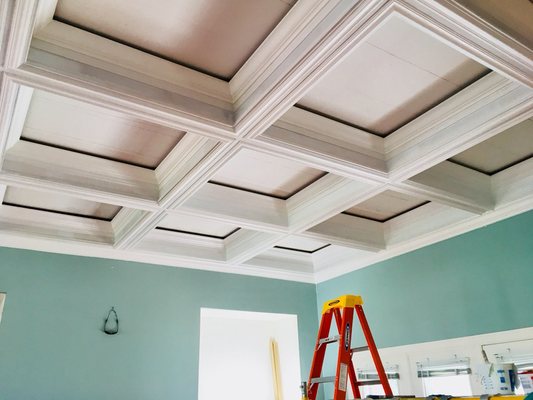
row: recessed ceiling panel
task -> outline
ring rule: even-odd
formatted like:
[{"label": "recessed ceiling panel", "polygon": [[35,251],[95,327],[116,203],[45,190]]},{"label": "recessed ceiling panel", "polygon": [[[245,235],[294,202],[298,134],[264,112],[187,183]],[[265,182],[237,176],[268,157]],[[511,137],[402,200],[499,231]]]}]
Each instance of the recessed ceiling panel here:
[{"label": "recessed ceiling panel", "polygon": [[451,160],[465,166],[490,175],[507,168],[517,163],[533,156],[533,119],[528,119],[481,143],[451,158]]},{"label": "recessed ceiling panel", "polygon": [[486,68],[444,44],[400,17],[394,15],[357,47],[335,68],[323,78],[300,100],[299,105],[311,110],[356,126],[383,136],[395,130],[464,87],[487,72]]},{"label": "recessed ceiling panel", "polygon": [[243,149],[221,168],[213,178],[212,182],[235,187],[240,189],[247,190],[281,198],[287,198],[326,174],[322,171],[310,168],[296,162],[251,150]]},{"label": "recessed ceiling panel", "polygon": [[225,238],[240,228],[233,225],[201,218],[200,217],[184,215],[168,215],[159,225],[160,228],[168,229],[177,231],[221,238]]},{"label": "recessed ceiling panel", "polygon": [[303,237],[295,236],[291,236],[279,242],[275,247],[311,253],[319,250],[330,244],[323,242]]},{"label": "recessed ceiling panel", "polygon": [[31,103],[22,135],[23,139],[133,164],[148,168],[155,168],[173,148],[183,136],[183,132],[137,119],[133,117],[40,90],[35,90]]},{"label": "recessed ceiling panel", "polygon": [[119,211],[121,207],[113,205],[100,203],[57,194],[49,192],[44,192],[28,189],[16,187],[8,187],[4,197],[3,204],[43,210],[107,220],[111,220]]},{"label": "recessed ceiling panel", "polygon": [[148,2],[143,0],[59,0],[55,15],[57,19],[181,64],[187,65],[225,79],[231,78],[286,14],[295,0],[160,0]]},{"label": "recessed ceiling panel", "polygon": [[379,221],[385,221],[426,203],[426,201],[418,199],[402,193],[387,190],[370,199],[363,202],[345,211],[345,213]]}]

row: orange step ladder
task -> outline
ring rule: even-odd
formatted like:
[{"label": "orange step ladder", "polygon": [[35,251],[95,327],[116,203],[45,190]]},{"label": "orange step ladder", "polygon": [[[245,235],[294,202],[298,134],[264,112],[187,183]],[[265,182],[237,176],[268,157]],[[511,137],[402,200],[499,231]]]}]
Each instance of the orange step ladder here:
[{"label": "orange step ladder", "polygon": [[[303,400],[315,400],[317,396],[319,385],[328,382],[334,383],[334,393],[333,400],[345,400],[347,393],[347,381],[349,377],[354,398],[361,398],[360,387],[366,385],[382,384],[386,398],[393,395],[382,363],[362,307],[363,302],[361,296],[345,295],[329,301],[324,304],[308,382],[302,385]],[[352,360],[352,353],[369,350],[378,374],[379,380],[358,382]],[[337,363],[335,376],[329,377],[321,377],[321,373],[327,345],[335,342],[339,343]],[[359,320],[367,345],[366,347],[351,348],[351,341],[354,310]],[[333,316],[337,324],[338,335],[329,336],[331,323]]]}]

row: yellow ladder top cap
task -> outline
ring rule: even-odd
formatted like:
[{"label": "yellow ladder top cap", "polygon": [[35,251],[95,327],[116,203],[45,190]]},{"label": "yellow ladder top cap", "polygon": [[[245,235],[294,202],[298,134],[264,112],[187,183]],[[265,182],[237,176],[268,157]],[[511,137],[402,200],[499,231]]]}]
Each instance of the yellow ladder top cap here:
[{"label": "yellow ladder top cap", "polygon": [[334,299],[325,302],[322,310],[322,314],[324,314],[330,310],[336,308],[342,308],[349,307],[353,308],[357,305],[362,305],[363,303],[361,296],[353,295],[344,295]]}]

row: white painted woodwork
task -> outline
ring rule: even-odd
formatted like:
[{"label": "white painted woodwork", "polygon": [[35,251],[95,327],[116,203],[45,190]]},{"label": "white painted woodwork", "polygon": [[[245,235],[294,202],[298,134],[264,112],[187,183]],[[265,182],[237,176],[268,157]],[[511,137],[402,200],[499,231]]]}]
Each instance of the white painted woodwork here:
[{"label": "white painted woodwork", "polygon": [[232,99],[228,83],[224,81],[133,48],[57,21],[53,20],[46,27],[35,34],[32,43],[32,47],[38,49],[66,57],[70,59],[113,72],[119,75],[149,84],[162,89],[169,89],[173,92],[186,94],[200,101],[228,110],[232,110]]},{"label": "white painted woodwork", "polygon": [[374,251],[367,251],[359,249],[337,246],[338,245],[333,245],[313,254],[314,272],[315,277],[321,277],[325,275],[341,275],[345,273],[342,268],[346,268],[346,265],[361,265],[370,260],[378,254],[383,254],[384,252],[377,253]]},{"label": "white painted woodwork", "polygon": [[81,191],[98,191],[115,194],[124,197],[130,197],[148,200],[156,200],[158,188],[153,171],[135,166],[78,153],[67,151],[29,142],[20,141],[6,153],[3,170],[8,173],[16,175],[20,174],[36,181],[46,181],[75,188]]},{"label": "white painted woodwork", "polygon": [[287,198],[299,191],[323,175],[325,172],[310,168],[293,161],[278,158],[271,155],[245,148],[240,151],[230,160],[213,176],[212,181],[215,182],[282,198]]},{"label": "white painted woodwork", "polygon": [[530,117],[533,113],[533,90],[504,78],[493,72],[477,81],[451,98],[438,105],[415,120],[399,129],[385,139],[385,149],[387,156],[387,163],[391,176],[396,180],[404,180],[486,139]]},{"label": "white painted woodwork", "polygon": [[79,243],[101,243],[110,244],[113,240],[113,233],[109,222],[93,219],[67,215],[63,215],[58,219],[57,214],[18,207],[3,205],[0,208],[0,231],[7,232],[23,237],[29,235],[44,238],[49,240],[68,241]]},{"label": "white painted woodwork", "polygon": [[240,227],[229,224],[226,224],[219,222],[185,214],[172,214],[167,216],[159,223],[158,227],[174,230],[195,233],[199,234],[219,237],[223,238],[229,235]]},{"label": "white painted woodwork", "polygon": [[[19,192],[27,204],[56,196],[69,200],[66,206],[89,210],[97,203],[122,207],[110,222],[0,204],[0,245],[310,282],[323,280],[533,209],[531,158],[490,176],[445,160],[472,149],[468,161],[483,157],[512,163],[525,158],[528,145],[526,127],[533,116],[533,53],[506,33],[452,1],[414,0],[298,1],[229,82],[52,19],[55,0],[0,3],[0,198],[6,186]],[[363,82],[348,94],[375,85],[382,88],[366,94],[371,100],[381,97],[391,109],[382,106],[378,111],[389,115],[377,124],[401,123],[429,109],[385,138],[293,106],[348,64],[355,53],[374,53],[377,65],[362,56],[341,81],[339,94],[357,80]],[[394,191],[427,204],[382,223],[341,213],[349,208],[365,206],[366,201]],[[166,220],[222,236],[221,226],[242,228],[224,240],[157,229]],[[41,136],[35,141],[57,140],[56,146],[82,145],[78,153],[21,140],[30,126]],[[437,105],[439,101],[487,68],[494,71]],[[330,245],[311,254],[273,247],[287,244],[311,251],[316,242]],[[151,170],[104,158],[121,158],[125,152],[134,164],[152,161]],[[208,182],[225,174],[229,185],[269,194],[264,195]],[[358,75],[358,70],[379,74],[388,69],[391,73],[378,81]],[[502,133],[516,125],[523,139],[516,141]],[[406,206],[400,198],[385,204],[385,211]],[[337,95],[334,99],[352,112],[361,111]],[[148,9],[150,19],[166,7],[164,2]],[[178,133],[177,143],[164,143],[165,132]],[[116,23],[114,27],[132,35],[142,32],[142,25],[136,32]],[[31,98],[41,108],[37,119],[32,117]],[[107,4],[93,14],[82,15],[90,19],[116,4]],[[181,47],[194,43],[200,37],[178,42]],[[60,102],[40,100],[41,93]],[[147,130],[154,143],[142,141]],[[138,10],[128,8],[119,20]],[[49,208],[65,203],[47,200]],[[200,9],[208,1],[186,6]],[[91,0],[76,10],[97,4]],[[207,49],[198,46],[193,53],[200,54]],[[166,36],[162,44],[176,45]],[[133,120],[140,129],[128,128]],[[29,195],[30,191],[46,194],[42,196]],[[234,31],[239,24],[224,27]],[[219,4],[208,11],[216,14]],[[227,51],[227,62],[235,54]]]},{"label": "white painted woodwork", "polygon": [[387,246],[391,247],[407,241],[414,241],[421,238],[425,235],[432,234],[436,231],[443,228],[448,228],[456,224],[475,218],[475,214],[470,213],[466,211],[453,208],[439,204],[429,203],[407,213],[384,223],[385,235]]},{"label": "white painted woodwork", "polygon": [[156,168],[167,155],[177,144],[185,133],[173,129],[158,125],[86,103],[39,90],[33,96],[22,134],[23,138],[59,147],[96,155],[130,163],[152,169]]},{"label": "white painted woodwork", "polygon": [[[205,96],[190,90],[161,83],[154,85],[150,77],[137,80],[137,74],[122,74],[122,68],[118,72],[104,68],[97,62],[82,56],[76,57],[46,46],[32,46],[28,54],[27,62],[11,74],[22,84],[38,87],[60,94],[98,104],[104,107],[127,113],[152,122],[188,132],[204,132],[220,138],[227,138],[233,136],[233,114],[226,105],[214,104],[210,101],[205,101]],[[208,82],[203,86],[209,86]]]},{"label": "white painted woodwork", "polygon": [[282,234],[266,232],[254,231],[246,229],[240,229],[239,231],[225,239],[226,260],[230,263],[239,264],[244,262],[272,247],[284,237]]},{"label": "white painted woodwork", "polygon": [[86,29],[175,61],[226,79],[231,78],[240,67],[289,10],[293,1],[275,0],[250,1],[244,0],[234,0],[222,2],[215,0],[190,1],[186,0],[163,0],[151,5],[139,0],[129,1],[123,0],[111,2],[99,0],[59,0],[55,17]]},{"label": "white painted woodwork", "polygon": [[343,246],[368,251],[378,251],[385,248],[385,241],[384,237],[383,224],[379,222],[344,214],[339,214],[323,222],[312,227],[303,234],[305,236],[323,240],[339,246]]},{"label": "white painted woodwork", "polygon": [[284,239],[277,243],[277,246],[284,247],[291,249],[299,250],[309,252],[313,252],[329,244],[328,243],[304,237],[302,236],[294,235]]},{"label": "white painted woodwork", "polygon": [[397,189],[405,192],[414,194],[419,198],[425,199],[476,213],[482,213],[494,208],[494,202],[490,177],[481,173],[447,161],[430,168],[408,180],[402,182],[395,185]]},{"label": "white painted woodwork", "polygon": [[98,203],[78,198],[68,197],[57,193],[40,191],[15,187],[8,187],[4,196],[3,202],[11,205],[15,205],[46,210],[55,211],[72,214],[97,218],[107,220],[111,220],[119,211],[121,207],[113,205]]},{"label": "white painted woodwork", "polygon": [[391,17],[331,71],[318,81],[298,103],[303,106],[378,134],[383,135],[392,132],[432,106],[438,103],[487,71],[486,68],[447,46],[402,18],[398,17]]},{"label": "white painted woodwork", "polygon": [[287,202],[287,206],[289,217],[289,224],[292,229],[300,230],[304,230],[323,221],[347,208],[352,205],[365,200],[382,190],[374,185],[328,174],[320,179],[316,182],[292,197]]},{"label": "white painted woodwork", "polygon": [[183,259],[188,260],[202,260],[212,262],[220,262],[224,261],[224,247],[223,240],[182,233],[159,230],[151,230],[136,247],[138,251],[145,252],[172,255],[178,256]]},{"label": "white painted woodwork", "polygon": [[391,190],[387,190],[379,194],[346,210],[347,213],[379,221],[383,221],[394,217],[399,214],[403,213],[424,203],[424,200],[407,195],[403,193],[397,192]]},{"label": "white painted woodwork", "polygon": [[[201,188],[177,210],[192,213],[198,215],[204,215],[222,220],[230,221],[238,226],[247,227],[251,229],[272,230],[276,232],[282,232],[287,231],[288,225],[288,220],[286,206],[286,202],[277,198],[266,196],[226,187],[219,185],[208,183]],[[167,211],[171,212],[174,210],[170,209]]]},{"label": "white painted woodwork", "polygon": [[520,161],[533,156],[533,119],[527,119],[489,139],[454,156],[451,160],[490,175]]},{"label": "white painted woodwork", "polygon": [[278,271],[282,274],[282,271],[289,272],[306,276],[312,275],[314,270],[314,263],[312,254],[277,248],[273,248],[263,252],[255,257],[243,262],[244,265],[263,268]]},{"label": "white painted woodwork", "polygon": [[516,203],[523,203],[530,204],[533,209],[533,157],[523,162],[500,172],[491,177],[491,181],[497,209],[506,208]]},{"label": "white painted woodwork", "polygon": [[111,222],[114,234],[114,241],[113,246],[117,249],[125,249],[133,246],[138,243],[138,239],[145,236],[154,229],[160,220],[164,218],[165,214],[162,212],[153,212],[130,208],[122,208]]}]

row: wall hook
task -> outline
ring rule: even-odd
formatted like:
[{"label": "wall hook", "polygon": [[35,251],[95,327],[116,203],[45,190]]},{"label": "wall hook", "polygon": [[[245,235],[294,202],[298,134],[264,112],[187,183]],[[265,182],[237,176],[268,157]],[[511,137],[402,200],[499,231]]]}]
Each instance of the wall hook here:
[{"label": "wall hook", "polygon": [[[114,308],[115,307],[111,307],[105,320],[103,329],[104,333],[108,334],[109,335],[114,335],[118,333],[119,329],[119,321],[118,316]],[[111,316],[112,312],[114,314],[112,319]]]}]

